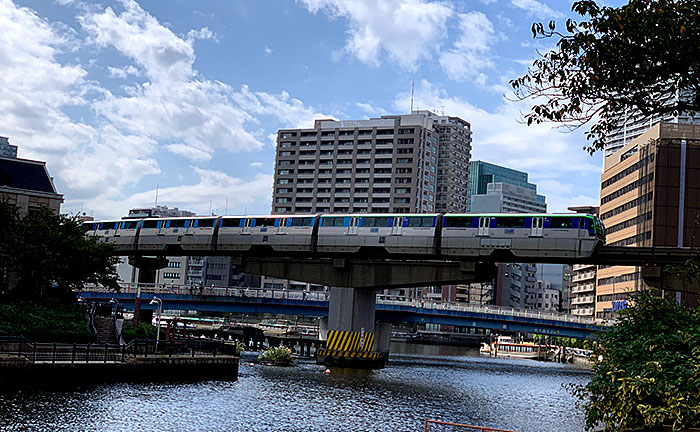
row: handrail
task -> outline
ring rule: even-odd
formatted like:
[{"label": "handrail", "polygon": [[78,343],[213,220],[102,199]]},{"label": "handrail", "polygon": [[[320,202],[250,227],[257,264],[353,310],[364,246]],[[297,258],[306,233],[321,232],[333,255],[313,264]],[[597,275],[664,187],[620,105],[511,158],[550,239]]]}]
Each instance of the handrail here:
[{"label": "handrail", "polygon": [[[31,362],[68,362],[72,364],[77,363],[104,362],[125,362],[127,357],[132,358],[139,356],[147,357],[156,353],[155,346],[152,351],[148,348],[157,344],[162,344],[166,341],[157,341],[149,339],[136,339],[127,344],[101,344],[50,343],[32,342],[22,336],[0,337],[0,352],[25,359]],[[235,354],[235,348],[228,345],[221,341],[215,341],[195,339],[183,339],[171,341],[161,355],[185,354],[193,357],[205,354],[215,356]]]},{"label": "handrail", "polygon": [[[121,284],[121,293],[136,293],[139,286],[141,294],[164,294],[205,296],[264,298],[273,298],[289,300],[328,301],[330,297],[329,293],[323,292],[301,291],[292,291],[284,289],[253,287],[204,286],[164,284],[127,284]],[[538,319],[545,319],[584,324],[596,324],[595,319],[588,317],[555,312],[547,312],[492,305],[481,305],[467,304],[451,301],[439,301],[428,299],[417,299],[406,297],[377,294],[377,304],[383,304],[413,307],[423,309],[433,309],[494,314],[504,316],[514,316]],[[86,284],[85,291],[108,292],[108,288]]]},{"label": "handrail", "polygon": [[488,427],[482,426],[478,426],[462,424],[457,423],[434,420],[426,419],[425,422],[425,429],[424,427],[425,432],[428,432],[428,425],[429,423],[445,425],[465,428],[469,428],[475,430],[479,432],[514,432],[516,431]]}]

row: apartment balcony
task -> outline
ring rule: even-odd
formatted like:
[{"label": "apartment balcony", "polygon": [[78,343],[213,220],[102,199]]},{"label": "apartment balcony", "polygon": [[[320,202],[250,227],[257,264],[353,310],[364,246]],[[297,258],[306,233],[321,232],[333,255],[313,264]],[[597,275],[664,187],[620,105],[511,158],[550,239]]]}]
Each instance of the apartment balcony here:
[{"label": "apartment balcony", "polygon": [[573,275],[572,280],[574,282],[578,282],[586,280],[591,280],[595,278],[596,276],[596,272],[594,271],[587,271],[589,272],[581,273],[577,273]]},{"label": "apartment balcony", "polygon": [[594,308],[576,308],[571,310],[571,313],[576,316],[593,316],[594,314]]},{"label": "apartment balcony", "polygon": [[190,270],[187,272],[187,276],[190,277],[202,277],[203,273],[201,270]]},{"label": "apartment balcony", "polygon": [[193,266],[201,266],[204,264],[204,260],[203,259],[195,258],[190,258],[188,261],[188,265]]},{"label": "apartment balcony", "polygon": [[377,173],[375,171],[374,175],[374,178],[391,178],[392,174],[393,173]]},{"label": "apartment balcony", "polygon": [[316,158],[316,154],[314,153],[310,154],[306,154],[308,155],[303,154],[299,154],[299,160],[315,160]]},{"label": "apartment balcony", "polygon": [[589,284],[584,284],[573,287],[571,292],[575,294],[589,292],[594,292],[595,290],[595,284],[591,283],[587,283]]},{"label": "apartment balcony", "polygon": [[571,304],[574,305],[593,304],[595,299],[595,296],[576,296],[578,297],[574,297],[571,301]]},{"label": "apartment balcony", "polygon": [[571,268],[575,271],[579,271],[588,269],[595,270],[596,265],[594,264],[574,264]]},{"label": "apartment balcony", "polygon": [[298,174],[298,178],[309,178],[313,179],[315,176],[315,172],[310,172],[312,173],[300,173]]}]

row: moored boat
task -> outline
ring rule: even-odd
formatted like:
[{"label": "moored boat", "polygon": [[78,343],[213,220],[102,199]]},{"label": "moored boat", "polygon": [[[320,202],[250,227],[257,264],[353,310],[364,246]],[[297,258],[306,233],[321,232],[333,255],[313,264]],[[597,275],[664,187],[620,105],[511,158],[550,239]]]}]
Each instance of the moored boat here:
[{"label": "moored boat", "polygon": [[540,360],[552,360],[556,354],[557,347],[546,345],[542,345],[531,342],[522,342],[516,343],[511,336],[498,336],[495,341],[490,344],[483,343],[480,349],[482,354],[498,357],[516,358]]}]

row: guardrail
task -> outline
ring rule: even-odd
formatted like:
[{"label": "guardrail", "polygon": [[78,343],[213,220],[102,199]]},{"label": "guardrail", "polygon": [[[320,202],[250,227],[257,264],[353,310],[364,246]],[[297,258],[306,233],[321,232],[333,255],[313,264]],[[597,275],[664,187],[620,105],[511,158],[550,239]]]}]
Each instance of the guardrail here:
[{"label": "guardrail", "polygon": [[[283,299],[295,300],[328,301],[330,297],[329,293],[325,292],[302,291],[251,287],[233,287],[199,286],[164,284],[121,284],[121,293],[161,294],[204,296],[216,296]],[[490,305],[478,305],[455,302],[414,299],[406,297],[377,294],[377,304],[383,304],[421,308],[490,314],[538,319],[545,319],[584,324],[596,324],[596,320],[590,317],[573,315],[554,312],[547,312]],[[102,292],[109,292],[108,288],[91,285],[83,287],[85,291]]]},{"label": "guardrail", "polygon": [[173,340],[168,342],[161,340],[156,343],[156,340],[136,339],[127,344],[122,345],[108,344],[86,344],[42,343],[32,342],[26,338],[20,337],[0,337],[0,355],[22,358],[34,363],[89,363],[100,362],[104,363],[125,362],[128,358],[141,357],[145,358],[156,355],[173,357],[173,355],[197,357],[224,355],[236,355],[235,345],[219,341],[192,339]]}]

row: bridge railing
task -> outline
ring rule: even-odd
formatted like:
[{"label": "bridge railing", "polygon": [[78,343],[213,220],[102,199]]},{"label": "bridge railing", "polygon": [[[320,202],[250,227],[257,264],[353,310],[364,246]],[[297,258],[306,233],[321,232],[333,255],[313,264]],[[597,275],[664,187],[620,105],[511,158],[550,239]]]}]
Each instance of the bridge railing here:
[{"label": "bridge railing", "polygon": [[[125,283],[120,284],[120,293],[135,294],[140,291],[141,294],[162,294],[206,296],[245,297],[321,301],[328,301],[329,293],[323,292],[287,290],[252,287],[204,286],[192,285]],[[84,286],[84,291],[93,292],[107,292],[111,290],[105,287],[89,284]]]},{"label": "bridge railing", "polygon": [[[318,301],[328,301],[330,296],[325,292],[320,292],[250,287],[229,287],[162,284],[121,284],[121,293],[136,294],[140,288],[141,294],[149,294],[160,295],[165,294],[203,296],[213,296],[263,298]],[[547,312],[490,305],[479,305],[456,302],[420,299],[398,296],[377,294],[377,303],[426,309],[432,309],[494,314],[498,315],[550,320],[586,324],[594,324],[595,322],[592,318],[553,312]],[[104,287],[91,285],[85,287],[85,291],[106,292],[110,290]]]},{"label": "bridge railing", "polygon": [[488,313],[500,315],[532,318],[571,322],[586,324],[593,324],[594,320],[590,318],[554,312],[545,312],[490,305],[478,305],[455,302],[424,300],[420,300],[377,294],[377,303],[398,305],[403,306],[411,306],[417,308],[425,308],[443,310],[449,310],[482,313]]}]

